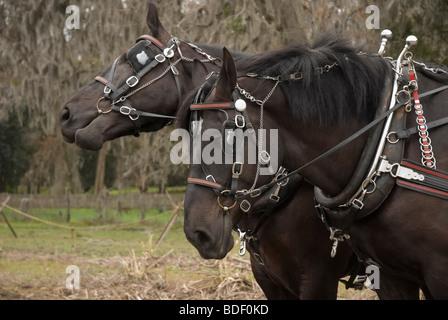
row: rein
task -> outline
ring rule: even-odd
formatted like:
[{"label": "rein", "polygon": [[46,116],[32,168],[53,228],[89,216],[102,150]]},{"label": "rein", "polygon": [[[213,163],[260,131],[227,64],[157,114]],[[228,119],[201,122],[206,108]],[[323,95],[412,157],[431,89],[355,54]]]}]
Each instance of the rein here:
[{"label": "rein", "polygon": [[[309,167],[315,165],[319,162],[328,157],[337,151],[350,143],[379,124],[384,120],[390,115],[409,102],[408,101],[404,102],[399,102],[386,112],[370,123],[340,143],[311,161],[307,163],[301,167],[291,172],[287,175],[279,179],[275,182],[270,183],[258,188],[256,192],[260,194],[274,185],[278,181],[279,182],[288,179],[291,175],[299,174]],[[448,85],[443,86],[419,95],[421,98],[435,94],[443,91],[448,89]],[[241,199],[251,196],[248,194],[243,194],[238,197]],[[413,97],[412,99],[409,101],[413,101]]]}]

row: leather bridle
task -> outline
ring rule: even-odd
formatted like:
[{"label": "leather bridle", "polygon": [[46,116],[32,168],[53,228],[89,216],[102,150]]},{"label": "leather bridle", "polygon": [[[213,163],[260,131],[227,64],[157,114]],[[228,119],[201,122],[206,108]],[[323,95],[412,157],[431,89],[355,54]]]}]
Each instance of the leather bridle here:
[{"label": "leather bridle", "polygon": [[[256,144],[256,134],[252,123],[246,110],[246,102],[242,99],[243,94],[247,99],[249,94],[246,91],[242,92],[239,86],[235,89],[232,102],[216,103],[206,103],[204,102],[215,86],[217,81],[216,75],[212,73],[207,80],[199,90],[190,106],[191,115],[190,118],[190,124],[199,120],[201,112],[207,110],[218,110],[226,113],[226,119],[223,124],[223,128],[222,133],[226,141],[228,133],[237,130],[247,131],[252,141]],[[239,178],[243,172],[244,164],[244,153],[238,152],[235,144],[232,144],[232,150],[233,162],[231,172],[231,181],[229,186],[225,186],[217,183],[215,179],[201,159],[201,167],[206,179],[198,178],[188,178],[188,183],[212,188],[217,196],[217,202],[220,208],[226,213],[232,209],[238,204],[240,208],[244,213],[248,213],[252,209],[252,205],[247,199],[239,197],[242,194],[250,194],[254,198],[258,198],[262,194],[257,192],[251,192],[255,187],[258,178],[259,168],[258,169],[253,186],[250,190],[243,189],[243,190],[238,189]],[[277,88],[279,82],[278,79],[268,79],[277,81],[264,101],[252,99],[255,102],[260,101],[261,106],[267,102]],[[231,198],[234,204],[227,206],[222,204],[221,198]],[[285,175],[285,171],[282,167],[275,176],[273,181]],[[234,111],[235,115],[233,119],[229,119],[228,110]],[[259,155],[257,158],[257,166],[261,165],[262,160]],[[243,75],[239,77],[254,77],[254,75]],[[282,186],[286,185],[288,181],[283,181]],[[269,160],[262,164],[269,165]],[[222,153],[226,153],[224,147]],[[261,110],[261,117],[264,115]]]},{"label": "leather bridle", "polygon": [[[119,58],[115,59],[112,65],[107,79],[99,75],[94,79],[104,85],[104,96],[97,101],[97,110],[99,115],[109,113],[113,111],[129,117],[135,123],[135,135],[139,134],[141,127],[140,117],[151,117],[172,120],[177,117],[163,114],[146,112],[137,109],[132,106],[128,98],[154,83],[162,78],[171,71],[176,85],[178,98],[178,109],[182,103],[182,93],[179,78],[179,73],[175,65],[182,61],[191,62],[195,60],[183,56],[180,46],[181,42],[185,43],[202,55],[207,57],[199,62],[215,62],[220,60],[220,58],[213,58],[195,45],[186,41],[173,37],[169,41],[166,47],[157,39],[149,35],[142,35],[136,40],[136,45],[127,51],[126,58],[134,72],[121,86],[114,84],[114,78]],[[142,78],[148,74],[153,69],[168,61],[168,67],[158,76],[138,88],[136,88]],[[105,111],[101,109],[99,105],[102,100],[111,100],[111,105],[110,109]],[[156,55],[150,47],[152,44],[160,53]],[[177,50],[180,56],[176,61],[172,61]],[[129,56],[131,52],[135,54],[131,57]]]}]

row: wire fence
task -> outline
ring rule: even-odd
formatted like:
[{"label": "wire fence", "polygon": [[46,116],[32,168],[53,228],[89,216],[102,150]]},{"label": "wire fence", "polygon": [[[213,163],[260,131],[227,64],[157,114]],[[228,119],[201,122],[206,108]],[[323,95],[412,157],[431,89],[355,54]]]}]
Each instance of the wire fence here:
[{"label": "wire fence", "polygon": [[[25,212],[22,209],[18,209],[12,205],[8,205],[7,202],[13,202],[13,196],[8,195],[2,203],[0,203],[0,213],[11,231],[16,238],[18,238],[12,226],[3,212],[4,207],[5,208],[21,216],[32,220],[41,223],[57,228],[69,230],[71,231],[71,237],[74,238],[74,232],[78,230],[88,230],[92,231],[99,230],[111,230],[138,224],[164,216],[172,215],[168,223],[159,237],[156,244],[160,243],[169,231],[173,224],[173,222],[177,217],[180,211],[183,210],[183,194],[182,196],[182,200],[177,202],[176,205],[175,199],[179,198],[178,195],[171,195],[167,193],[164,195],[155,195],[159,202],[161,199],[164,207],[170,206],[172,210],[168,211],[164,210],[162,213],[143,218],[135,221],[123,223],[119,223],[97,226],[76,226],[65,224],[56,223],[45,219],[40,218]],[[48,199],[42,199],[42,197],[38,196],[40,206],[44,206],[48,209]],[[24,199],[31,201],[27,198],[20,198],[20,204],[21,208],[24,206]],[[84,208],[87,203],[83,202],[81,207]],[[33,206],[35,203],[37,199],[33,198]],[[70,201],[66,199],[65,204],[70,203]],[[29,205],[26,205],[26,209],[29,210]],[[16,203],[19,199],[16,195]],[[118,199],[118,207],[120,208],[119,201]],[[50,200],[51,201],[55,201],[55,198]],[[95,201],[99,201],[97,197]],[[141,196],[139,199],[143,199]],[[93,201],[91,199],[87,201]],[[60,206],[56,206],[57,209]]]}]

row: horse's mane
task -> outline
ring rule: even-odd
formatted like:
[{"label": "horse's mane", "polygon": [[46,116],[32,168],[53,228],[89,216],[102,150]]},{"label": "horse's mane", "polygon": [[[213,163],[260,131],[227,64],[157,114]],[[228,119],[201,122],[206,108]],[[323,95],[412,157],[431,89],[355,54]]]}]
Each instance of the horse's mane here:
[{"label": "horse's mane", "polygon": [[[304,76],[302,80],[283,81],[280,85],[287,97],[292,114],[304,120],[322,124],[339,121],[351,117],[355,117],[363,121],[370,121],[374,116],[377,109],[385,78],[392,69],[382,57],[364,54],[361,48],[357,48],[351,45],[349,40],[335,35],[327,35],[318,39],[311,45],[299,43],[277,50],[245,57],[236,61],[236,66],[239,73],[255,73],[275,77],[279,75],[286,76],[299,72]],[[326,73],[320,74],[319,68],[332,65],[336,62],[337,66]]]},{"label": "horse's mane", "polygon": [[[373,55],[364,53],[362,48],[353,46],[348,39],[335,35],[324,35],[310,45],[303,43],[296,43],[280,49],[257,54],[249,54],[231,53],[236,55],[235,64],[239,74],[250,73],[273,77],[282,76],[288,76],[297,72],[303,75],[302,80],[288,80],[279,83],[286,96],[291,113],[302,120],[318,124],[336,123],[348,118],[355,118],[363,122],[369,122],[374,118],[382,92],[386,77],[392,75],[392,68],[387,60],[375,54]],[[444,74],[434,74],[421,68],[417,65],[417,70],[440,82],[448,82],[448,76]],[[188,106],[184,106],[178,114],[180,118],[179,124],[183,127],[187,125],[189,110]],[[337,65],[328,72],[320,74],[320,68],[333,65],[336,61]],[[186,101],[185,105],[194,97],[193,93]]]}]

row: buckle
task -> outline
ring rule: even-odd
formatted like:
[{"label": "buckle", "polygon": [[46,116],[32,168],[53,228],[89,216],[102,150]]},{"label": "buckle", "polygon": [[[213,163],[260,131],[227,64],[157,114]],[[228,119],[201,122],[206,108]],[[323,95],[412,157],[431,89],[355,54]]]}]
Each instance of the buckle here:
[{"label": "buckle", "polygon": [[243,115],[236,115],[235,118],[235,123],[236,127],[240,128],[241,129],[245,127],[246,126],[245,119]]},{"label": "buckle", "polygon": [[251,198],[255,198],[260,196],[262,193],[261,189],[253,189],[255,190],[251,190],[250,193]]},{"label": "buckle", "polygon": [[245,199],[246,200],[243,200],[240,204],[240,209],[245,213],[249,212],[251,208],[251,205],[249,201]]},{"label": "buckle", "polygon": [[133,108],[132,108],[125,106],[121,106],[119,111],[120,111],[121,114],[126,115],[130,115]]},{"label": "buckle", "polygon": [[[129,116],[130,119],[134,121],[138,119],[139,117],[140,116],[136,113],[137,110],[133,108],[126,106],[121,106],[119,110],[119,111],[121,114]],[[135,112],[134,114],[131,113]]]},{"label": "buckle", "polygon": [[275,201],[273,202],[278,203],[280,201],[280,197],[278,195],[272,194],[270,196],[270,200]]},{"label": "buckle", "polygon": [[301,72],[296,72],[292,74],[290,74],[290,79],[288,80],[299,80],[303,79],[303,73]]},{"label": "buckle", "polygon": [[163,54],[159,54],[155,56],[155,60],[160,63],[163,63],[166,59],[166,58]]},{"label": "buckle", "polygon": [[104,89],[104,94],[106,95],[110,94],[112,90],[111,89],[110,87],[105,86]]},{"label": "buckle", "polygon": [[362,210],[364,208],[364,204],[361,200],[357,199],[355,199],[352,201],[352,205],[354,205],[358,207],[359,209],[357,210]]},{"label": "buckle", "polygon": [[235,162],[232,167],[232,175],[237,177],[242,174],[243,168],[243,163],[239,162]]},{"label": "buckle", "polygon": [[133,87],[137,85],[139,81],[139,80],[136,76],[132,76],[130,77],[126,80],[126,84],[130,87],[132,88]]}]

